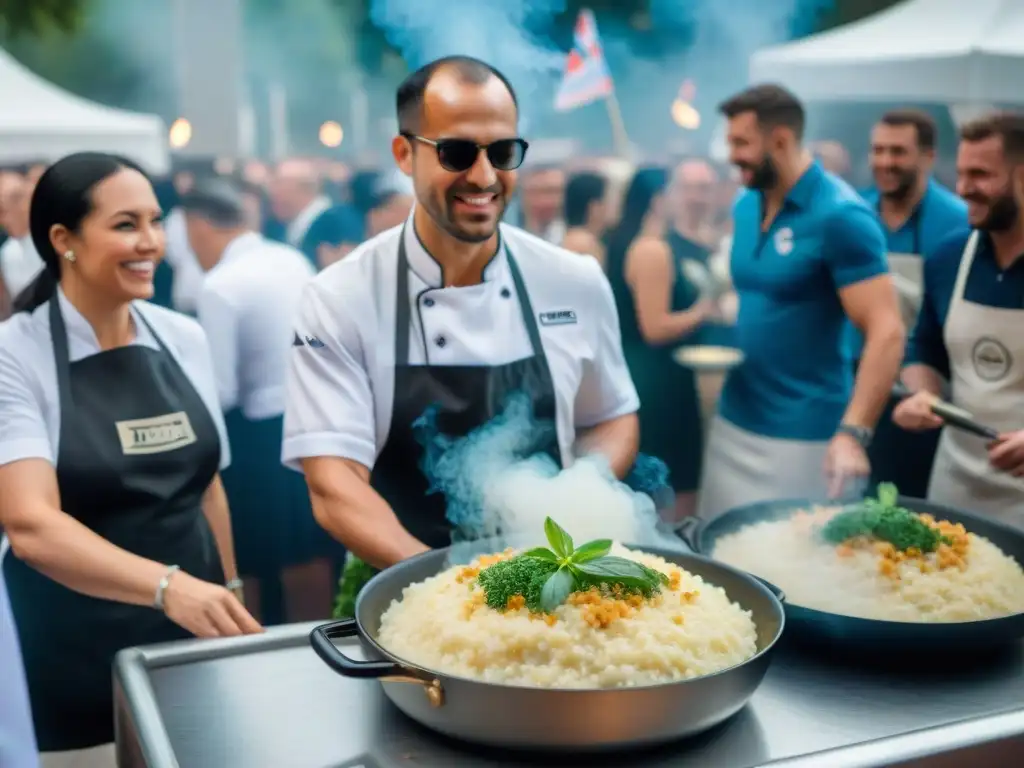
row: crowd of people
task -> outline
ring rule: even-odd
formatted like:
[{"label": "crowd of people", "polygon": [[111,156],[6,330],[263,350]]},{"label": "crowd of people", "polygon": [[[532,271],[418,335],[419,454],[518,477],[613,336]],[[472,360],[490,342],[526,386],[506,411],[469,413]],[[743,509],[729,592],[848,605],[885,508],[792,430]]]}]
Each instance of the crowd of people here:
[{"label": "crowd of people", "polygon": [[[803,105],[779,86],[753,86],[723,103],[732,169],[698,156],[631,171],[602,159],[531,167],[513,89],[499,72],[474,59],[453,56],[413,72],[397,92],[396,171],[358,172],[308,159],[181,171],[155,184],[130,160],[92,152],[0,172],[0,290],[9,318],[0,325],[0,525],[5,533],[0,628],[8,596],[21,648],[38,748],[51,757],[112,742],[110,663],[119,648],[186,637],[219,637],[260,632],[265,625],[327,617],[339,579],[357,579],[452,539],[443,497],[430,495],[415,424],[431,408],[443,433],[461,437],[501,414],[508,395],[526,394],[536,417],[555,425],[528,447],[562,465],[593,455],[626,480],[639,451],[665,462],[673,495],[660,511],[671,524],[778,497],[837,498],[863,493],[869,482],[895,481],[903,492],[986,513],[1024,528],[1024,264],[1024,116],[996,113],[963,127],[957,158],[957,194],[935,182],[936,128],[927,114],[901,109],[881,115],[870,137],[874,188],[859,194],[841,176],[850,161],[836,145],[807,146]],[[738,350],[705,435],[699,369],[680,364],[673,353],[678,347],[723,346]],[[990,443],[946,429],[930,405],[944,396],[1000,432]],[[35,746],[17,751],[0,718],[0,764],[34,767]],[[0,670],[20,656],[8,631],[0,635]],[[24,709],[6,682],[0,690],[0,711]],[[891,394],[900,375],[913,394],[902,401]]]}]

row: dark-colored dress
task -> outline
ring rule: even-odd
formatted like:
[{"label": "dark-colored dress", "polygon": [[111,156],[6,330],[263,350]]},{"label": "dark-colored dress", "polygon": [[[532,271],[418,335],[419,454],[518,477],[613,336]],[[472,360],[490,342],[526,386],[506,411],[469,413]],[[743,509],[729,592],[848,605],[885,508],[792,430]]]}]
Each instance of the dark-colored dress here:
[{"label": "dark-colored dress", "polygon": [[[637,321],[634,300],[625,278],[625,259],[628,248],[611,241],[607,254],[608,274],[615,299],[621,327],[624,356],[640,397],[640,452],[661,459],[669,468],[669,483],[677,493],[692,492],[698,488],[701,472],[703,448],[703,426],[695,372],[676,363],[672,355],[675,348],[692,341],[687,336],[659,346],[649,345],[642,337]],[[674,281],[670,311],[683,311],[693,306],[699,298],[699,290],[685,277],[681,258],[692,258],[691,247],[700,247],[673,235],[669,242],[673,250]]]}]

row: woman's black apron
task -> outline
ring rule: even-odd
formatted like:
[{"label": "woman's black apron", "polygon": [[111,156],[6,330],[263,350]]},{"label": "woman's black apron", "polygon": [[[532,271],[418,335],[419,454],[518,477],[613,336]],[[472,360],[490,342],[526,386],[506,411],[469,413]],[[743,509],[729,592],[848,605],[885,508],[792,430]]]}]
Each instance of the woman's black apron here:
[{"label": "woman's black apron", "polygon": [[[532,356],[503,365],[457,365],[453,366],[413,365],[409,364],[410,317],[409,270],[404,229],[399,241],[397,272],[394,399],[389,434],[371,475],[371,484],[390,505],[401,522],[412,535],[433,549],[451,545],[452,528],[446,517],[446,501],[440,493],[428,496],[429,484],[421,468],[423,449],[417,440],[413,424],[430,408],[436,408],[438,430],[448,437],[463,437],[502,413],[510,395],[518,393],[529,397],[536,421],[552,426],[556,418],[556,393],[547,359],[542,345],[537,319],[517,263],[506,247],[505,251],[509,271],[532,347]],[[539,440],[533,453],[547,453],[561,468],[562,458],[556,437],[548,437],[542,445]],[[503,289],[502,300],[511,300],[513,293]],[[553,427],[544,434],[555,435]]]},{"label": "woman's black apron", "polygon": [[[224,577],[216,543],[201,509],[202,496],[219,470],[220,443],[216,425],[197,391],[141,313],[135,314],[156,338],[158,350],[136,344],[102,352],[72,363],[69,358],[67,332],[56,297],[48,304],[59,391],[61,422],[56,471],[62,510],[117,546],[148,559],[174,565],[200,579],[223,584]],[[87,597],[59,585],[9,554],[2,563],[22,648],[39,748],[43,752],[81,749],[113,741],[112,660],[122,648],[186,638],[191,635],[154,609]]]}]

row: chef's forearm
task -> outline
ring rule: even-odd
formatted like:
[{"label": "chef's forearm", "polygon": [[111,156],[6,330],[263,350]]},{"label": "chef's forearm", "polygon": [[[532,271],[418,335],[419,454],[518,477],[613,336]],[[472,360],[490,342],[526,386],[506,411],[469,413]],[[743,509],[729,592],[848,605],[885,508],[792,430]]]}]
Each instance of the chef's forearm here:
[{"label": "chef's forearm", "polygon": [[233,542],[228,501],[219,475],[217,475],[204,495],[202,505],[203,513],[212,531],[221,560],[226,580],[230,581],[238,577],[237,564]]},{"label": "chef's forearm", "polygon": [[865,342],[852,396],[842,421],[849,425],[874,428],[891,395],[892,387],[897,378],[904,353],[904,331],[898,322],[881,327],[871,327],[865,337]]},{"label": "chef's forearm", "polygon": [[388,504],[369,484],[369,471],[348,461],[334,458],[313,458],[303,462],[315,517],[319,525],[345,546],[348,551],[373,567],[383,569],[430,549],[406,530]]},{"label": "chef's forearm", "polygon": [[921,364],[912,364],[903,369],[901,377],[904,385],[912,392],[926,391],[940,397],[944,389],[942,378],[938,372],[929,366]]},{"label": "chef's forearm", "polygon": [[576,449],[577,455],[599,454],[606,459],[615,475],[621,479],[627,475],[633,466],[639,446],[639,423],[636,413],[621,416],[598,425],[588,430],[578,439]]}]

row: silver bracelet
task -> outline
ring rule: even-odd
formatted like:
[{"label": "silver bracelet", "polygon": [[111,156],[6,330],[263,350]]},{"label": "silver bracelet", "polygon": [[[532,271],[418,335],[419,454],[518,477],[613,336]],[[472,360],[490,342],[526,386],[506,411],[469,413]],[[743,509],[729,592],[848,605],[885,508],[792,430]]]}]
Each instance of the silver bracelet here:
[{"label": "silver bracelet", "polygon": [[243,588],[244,584],[242,579],[238,578],[234,578],[227,582],[224,586],[230,591],[234,592]]},{"label": "silver bracelet", "polygon": [[155,594],[153,606],[156,610],[163,611],[165,607],[164,602],[166,589],[168,588],[170,580],[174,573],[180,570],[180,566],[176,565],[170,565],[165,574],[161,579],[159,583]]}]

